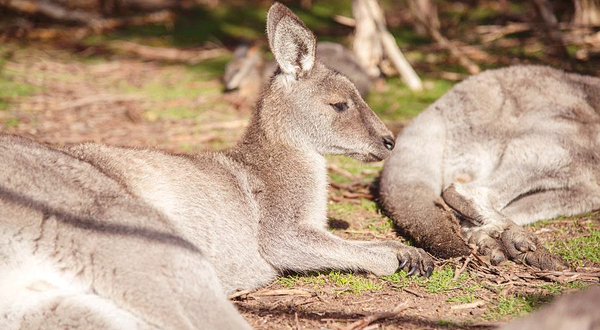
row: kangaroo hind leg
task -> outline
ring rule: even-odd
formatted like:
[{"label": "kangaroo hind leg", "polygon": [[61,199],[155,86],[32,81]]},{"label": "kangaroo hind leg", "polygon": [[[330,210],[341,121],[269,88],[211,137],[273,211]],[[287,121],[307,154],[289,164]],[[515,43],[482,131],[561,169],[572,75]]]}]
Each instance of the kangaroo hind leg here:
[{"label": "kangaroo hind leg", "polygon": [[[542,136],[532,135],[510,141],[504,152],[503,161],[486,177],[464,184],[452,184],[442,192],[442,196],[445,202],[464,218],[463,231],[470,241],[478,246],[482,253],[486,252],[492,256],[496,256],[495,262],[501,261],[500,252],[517,261],[522,261],[531,265],[546,269],[562,269],[566,266],[560,259],[549,252],[541,245],[535,236],[519,225],[537,220],[541,213],[506,213],[506,207],[524,196],[535,195],[541,192],[567,189],[577,180],[578,175],[570,165],[569,152],[559,144],[544,140]],[[562,212],[564,208],[559,205],[547,205],[552,212]],[[528,198],[517,204],[521,205],[526,202],[535,202]],[[534,209],[530,206],[529,211]]]}]

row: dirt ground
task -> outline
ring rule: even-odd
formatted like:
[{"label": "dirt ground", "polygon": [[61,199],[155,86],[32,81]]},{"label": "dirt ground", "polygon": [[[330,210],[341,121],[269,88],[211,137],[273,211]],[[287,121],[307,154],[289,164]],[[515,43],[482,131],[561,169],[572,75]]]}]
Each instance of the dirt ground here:
[{"label": "dirt ground", "polygon": [[[236,293],[231,299],[252,325],[258,329],[388,329],[487,328],[526,314],[551,300],[555,295],[597,284],[600,270],[600,211],[575,217],[544,222],[531,228],[551,250],[560,253],[571,262],[578,273],[555,273],[541,272],[510,262],[494,268],[483,259],[474,258],[437,261],[437,270],[429,280],[407,277],[405,272],[382,278],[365,275],[334,272],[319,274],[290,274],[257,291]],[[17,91],[7,96],[0,114],[0,131],[27,136],[39,141],[54,144],[65,144],[90,141],[137,147],[148,146],[179,152],[194,152],[204,149],[218,149],[233,144],[243,131],[250,111],[233,96],[222,94],[218,76],[189,71],[182,65],[164,65],[127,58],[86,58],[58,50],[16,46],[2,46],[2,88]],[[380,214],[369,189],[382,164],[362,165],[355,161],[339,157],[331,157],[332,183],[329,215],[332,232],[343,237],[362,240],[399,239],[387,218]]]}]

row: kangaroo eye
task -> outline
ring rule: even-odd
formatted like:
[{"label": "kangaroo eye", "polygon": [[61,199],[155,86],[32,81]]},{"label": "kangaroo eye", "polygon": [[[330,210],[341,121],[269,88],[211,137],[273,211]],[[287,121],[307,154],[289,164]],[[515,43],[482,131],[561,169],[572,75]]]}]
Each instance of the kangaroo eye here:
[{"label": "kangaroo eye", "polygon": [[333,103],[335,104],[330,104],[335,110],[339,112],[343,112],[347,110],[348,108],[348,107],[347,103]]}]

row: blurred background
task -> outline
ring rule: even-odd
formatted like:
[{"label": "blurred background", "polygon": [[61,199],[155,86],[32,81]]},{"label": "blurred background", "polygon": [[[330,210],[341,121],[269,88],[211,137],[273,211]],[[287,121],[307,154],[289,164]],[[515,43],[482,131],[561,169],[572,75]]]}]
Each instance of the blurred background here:
[{"label": "blurred background", "polygon": [[[90,140],[133,146],[151,145],[178,151],[190,151],[231,145],[242,132],[260,88],[260,80],[270,59],[264,34],[266,13],[272,1],[217,0],[0,0],[0,127],[2,131],[25,135],[47,142],[61,144]],[[369,75],[370,93],[366,97],[367,102],[395,131],[459,81],[482,70],[516,64],[543,64],[591,75],[600,75],[600,0],[530,0],[526,1],[492,0],[453,1],[435,0],[298,0],[285,2],[321,40],[342,44]],[[244,65],[257,69],[244,86],[234,77]],[[226,64],[232,60],[252,57],[251,63],[229,68],[226,76]],[[398,73],[398,60],[404,60],[413,77]],[[231,93],[223,93],[233,78],[235,82]],[[375,26],[374,31],[359,31],[359,26]],[[388,35],[398,48],[390,52]],[[367,13],[369,6],[376,6],[375,11]],[[375,46],[374,37],[382,40]]]},{"label": "blurred background", "polygon": [[[265,38],[265,18],[271,1],[229,0],[0,0],[0,132],[17,134],[56,145],[90,141],[137,147],[156,147],[178,153],[231,147],[243,132],[260,89],[273,67]],[[600,0],[474,0],[466,1],[420,0],[297,0],[284,2],[314,31],[320,42],[317,56],[351,77],[365,95],[367,102],[394,132],[460,81],[482,70],[517,64],[542,64],[590,75],[600,76]],[[531,269],[511,263],[505,263],[502,277],[469,270],[454,272],[467,264],[457,259],[442,261],[429,280],[407,277],[404,271],[383,279],[336,272],[281,277],[263,290],[301,288],[317,292],[318,296],[289,295],[235,300],[235,304],[254,327],[262,329],[289,329],[346,328],[348,323],[377,311],[385,311],[408,300],[412,307],[393,320],[386,321],[385,329],[413,328],[484,329],[523,315],[552,300],[555,295],[597,284],[597,278],[554,277],[531,275]],[[380,213],[371,188],[383,163],[363,164],[346,156],[328,157],[328,167],[331,181],[327,214],[332,232],[347,239],[399,239],[389,219]],[[584,272],[600,270],[600,224],[598,212],[537,223],[531,228],[548,248]]]}]

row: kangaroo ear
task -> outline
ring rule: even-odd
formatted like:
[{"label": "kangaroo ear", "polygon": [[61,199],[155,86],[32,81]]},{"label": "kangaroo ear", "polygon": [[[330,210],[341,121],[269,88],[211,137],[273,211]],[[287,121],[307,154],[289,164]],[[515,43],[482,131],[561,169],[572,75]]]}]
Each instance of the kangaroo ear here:
[{"label": "kangaroo ear", "polygon": [[301,75],[310,71],[314,65],[316,49],[316,40],[313,34],[297,16],[293,12],[283,5],[277,2],[271,6],[267,16],[267,32],[269,45],[281,70],[284,74],[291,75],[297,80]]}]

